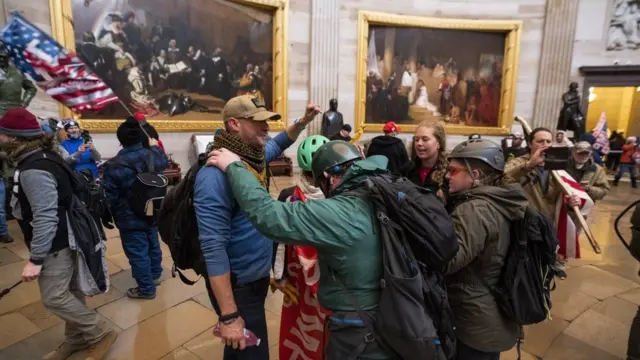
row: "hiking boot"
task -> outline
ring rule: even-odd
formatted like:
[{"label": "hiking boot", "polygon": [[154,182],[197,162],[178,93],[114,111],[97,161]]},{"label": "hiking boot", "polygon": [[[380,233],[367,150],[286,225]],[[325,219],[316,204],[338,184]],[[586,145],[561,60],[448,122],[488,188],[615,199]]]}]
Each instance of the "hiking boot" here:
[{"label": "hiking boot", "polygon": [[14,240],[8,233],[7,235],[1,236],[0,237],[0,243],[5,244],[9,244],[14,242]]},{"label": "hiking boot", "polygon": [[556,270],[556,276],[562,280],[565,280],[567,278],[567,274],[566,274],[565,270],[561,269],[557,269],[559,270]]},{"label": "hiking boot", "polygon": [[128,289],[126,293],[127,297],[131,298],[132,299],[140,299],[151,300],[155,298],[156,297],[155,293],[153,294],[147,294],[140,292],[139,288],[137,286],[136,288],[132,288]]},{"label": "hiking boot", "polygon": [[85,349],[90,345],[86,344],[72,344],[64,342],[51,352],[45,355],[42,359],[45,360],[65,360],[69,358],[73,354],[77,352],[81,351]]},{"label": "hiking boot", "polygon": [[97,342],[89,346],[88,349],[86,360],[102,360],[105,356],[110,348],[117,339],[118,335],[114,330],[111,330]]}]

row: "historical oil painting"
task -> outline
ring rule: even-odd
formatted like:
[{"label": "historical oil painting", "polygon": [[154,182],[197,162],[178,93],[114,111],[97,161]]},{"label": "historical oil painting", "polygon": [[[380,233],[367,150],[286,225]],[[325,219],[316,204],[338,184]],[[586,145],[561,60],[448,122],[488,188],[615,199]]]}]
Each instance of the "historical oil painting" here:
[{"label": "historical oil painting", "polygon": [[426,120],[443,121],[454,127],[499,128],[505,125],[505,115],[502,111],[506,101],[511,101],[513,90],[505,96],[505,84],[514,81],[514,73],[509,73],[505,83],[505,56],[509,55],[508,61],[512,71],[516,58],[507,53],[509,31],[487,31],[456,29],[444,22],[441,27],[395,26],[371,23],[366,30],[366,55],[365,86],[364,121],[368,124],[382,124],[390,120],[400,124],[416,125]]},{"label": "historical oil painting", "polygon": [[87,64],[112,88],[121,101],[97,113],[82,114],[81,120],[123,119],[131,112],[144,112],[150,120],[171,120],[174,124],[183,121],[220,121],[222,108],[228,99],[237,95],[250,94],[263,101],[269,110],[274,110],[274,88],[274,43],[283,43],[274,37],[274,24],[276,10],[254,5],[249,1],[207,0],[65,0],[71,3],[73,36],[77,54]]}]

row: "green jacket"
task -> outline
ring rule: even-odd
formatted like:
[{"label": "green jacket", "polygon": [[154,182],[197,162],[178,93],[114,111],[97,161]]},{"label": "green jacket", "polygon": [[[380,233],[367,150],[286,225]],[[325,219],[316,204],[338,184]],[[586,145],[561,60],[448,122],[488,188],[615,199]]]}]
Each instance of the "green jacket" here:
[{"label": "green jacket", "polygon": [[380,238],[374,231],[374,220],[370,203],[358,198],[340,195],[343,191],[359,186],[360,181],[373,174],[386,172],[387,158],[375,156],[370,158],[356,162],[346,173],[334,196],[328,199],[314,200],[303,202],[279,202],[272,199],[269,194],[240,162],[232,163],[226,171],[235,198],[255,228],[267,237],[286,244],[315,246],[318,252],[320,271],[319,302],[324,308],[335,311],[355,311],[345,292],[337,281],[333,279],[330,269],[334,269],[342,278],[350,292],[356,297],[360,306],[365,310],[374,310],[378,307],[381,293],[380,282],[382,275],[382,252]]},{"label": "green jacket", "polygon": [[4,72],[4,76],[0,81],[0,116],[2,116],[8,109],[16,107],[27,107],[35,95],[36,95],[37,89],[33,83],[22,75],[14,66],[10,65]]},{"label": "green jacket", "polygon": [[503,316],[487,284],[493,286],[498,283],[510,243],[510,223],[515,220],[523,219],[528,201],[522,188],[518,183],[504,186],[481,186],[452,195],[454,208],[452,218],[460,249],[447,267],[447,288],[450,304],[455,318],[456,334],[458,340],[475,349],[485,352],[500,352],[510,350],[517,341],[518,325],[514,322]]}]

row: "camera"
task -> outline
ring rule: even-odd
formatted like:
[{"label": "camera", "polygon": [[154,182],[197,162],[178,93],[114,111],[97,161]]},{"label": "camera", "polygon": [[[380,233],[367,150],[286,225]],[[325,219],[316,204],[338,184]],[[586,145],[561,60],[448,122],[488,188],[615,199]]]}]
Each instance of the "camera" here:
[{"label": "camera", "polygon": [[92,138],[88,130],[82,130],[81,133],[81,138],[82,138],[84,143],[87,143],[92,142]]}]

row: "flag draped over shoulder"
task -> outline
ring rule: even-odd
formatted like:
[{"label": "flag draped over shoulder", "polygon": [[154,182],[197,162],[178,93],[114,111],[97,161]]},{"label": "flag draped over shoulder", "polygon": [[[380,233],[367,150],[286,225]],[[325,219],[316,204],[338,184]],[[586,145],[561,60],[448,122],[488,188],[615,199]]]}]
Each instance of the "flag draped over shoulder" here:
[{"label": "flag draped over shoulder", "polygon": [[[293,359],[322,360],[324,353],[324,324],[328,311],[322,308],[318,302],[317,293],[319,286],[319,272],[318,257],[316,249],[310,246],[287,246],[287,263],[285,268],[287,281],[298,289],[300,296],[297,304],[285,298],[282,309],[279,345],[279,358],[284,360]],[[306,201],[305,195],[297,186],[294,193],[287,201]]]},{"label": "flag draped over shoulder", "polygon": [[601,150],[603,154],[607,154],[611,148],[609,148],[608,129],[607,122],[605,112],[602,112],[599,121],[596,126],[593,132],[594,137],[596,138],[595,142],[592,146],[597,150]]},{"label": "flag draped over shoulder", "polygon": [[[580,258],[579,235],[581,229],[579,224],[574,223],[566,196],[561,196],[556,205],[556,217],[555,221],[559,243],[559,254],[567,258]],[[576,181],[564,170],[558,170],[561,181],[568,185],[569,193],[568,191],[567,196],[576,195],[581,199],[580,211],[583,216],[587,217],[594,205],[594,201],[590,197],[585,191],[583,187]]]},{"label": "flag draped over shoulder", "polygon": [[0,49],[10,57],[17,68],[26,76],[31,78],[43,91],[78,114],[87,111],[97,111],[108,105],[120,101],[113,92],[98,76],[71,51],[63,47],[43,31],[31,23],[18,13],[14,13],[12,19],[0,32]]}]

